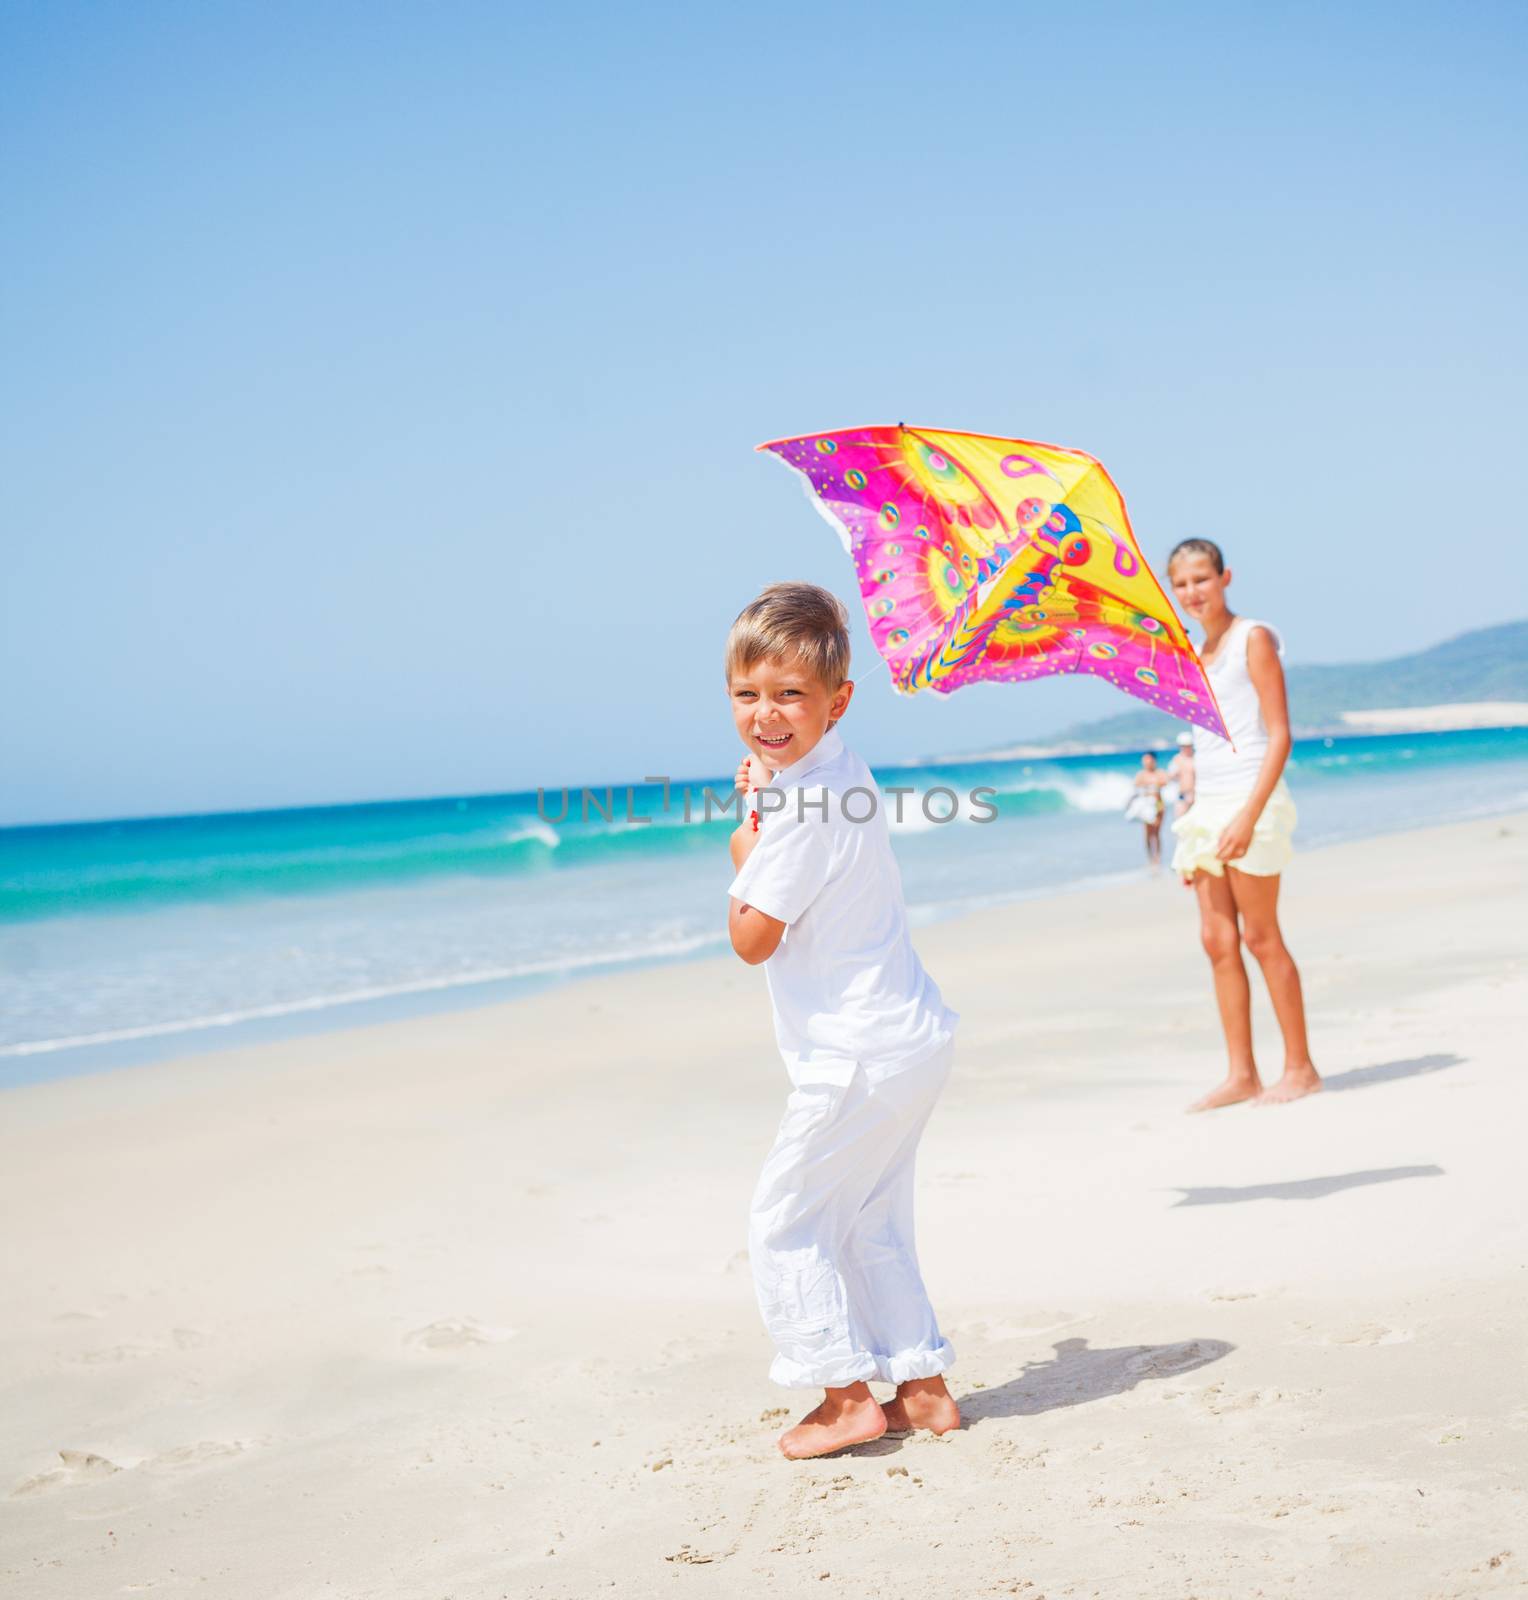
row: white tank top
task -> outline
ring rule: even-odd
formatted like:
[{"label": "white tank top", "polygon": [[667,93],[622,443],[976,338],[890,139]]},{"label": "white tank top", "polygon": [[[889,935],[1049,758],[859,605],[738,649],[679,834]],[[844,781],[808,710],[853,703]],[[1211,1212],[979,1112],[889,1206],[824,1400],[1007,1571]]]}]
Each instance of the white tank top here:
[{"label": "white tank top", "polygon": [[1209,680],[1231,738],[1230,742],[1200,727],[1194,726],[1195,796],[1249,793],[1255,784],[1270,739],[1247,667],[1247,648],[1252,629],[1262,627],[1271,635],[1281,661],[1285,651],[1280,633],[1269,624],[1238,615],[1230,626],[1212,663],[1206,668]]}]

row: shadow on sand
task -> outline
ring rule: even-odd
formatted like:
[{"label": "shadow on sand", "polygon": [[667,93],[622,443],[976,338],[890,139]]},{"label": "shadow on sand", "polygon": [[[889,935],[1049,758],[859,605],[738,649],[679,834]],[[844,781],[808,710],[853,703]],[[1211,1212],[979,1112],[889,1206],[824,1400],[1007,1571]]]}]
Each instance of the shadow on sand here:
[{"label": "shadow on sand", "polygon": [[1413,1178],[1443,1176],[1445,1169],[1431,1164],[1359,1171],[1345,1174],[1234,1187],[1207,1187],[1179,1188],[1182,1197],[1170,1208],[1233,1203],[1266,1199],[1297,1200],[1312,1200],[1350,1189]]},{"label": "shadow on sand", "polygon": [[1324,1077],[1323,1092],[1339,1092],[1370,1087],[1374,1085],[1437,1072],[1463,1063],[1465,1058],[1453,1053],[1436,1053],[1365,1067],[1355,1068]]},{"label": "shadow on sand", "polygon": [[999,1417],[1028,1416],[1083,1404],[1130,1391],[1145,1380],[1176,1378],[1224,1357],[1236,1347],[1222,1340],[1198,1339],[1172,1344],[1089,1349],[1086,1338],[1072,1337],[1055,1344],[1053,1359],[1027,1363],[1021,1375],[997,1387],[960,1394],[959,1401],[965,1427]]}]

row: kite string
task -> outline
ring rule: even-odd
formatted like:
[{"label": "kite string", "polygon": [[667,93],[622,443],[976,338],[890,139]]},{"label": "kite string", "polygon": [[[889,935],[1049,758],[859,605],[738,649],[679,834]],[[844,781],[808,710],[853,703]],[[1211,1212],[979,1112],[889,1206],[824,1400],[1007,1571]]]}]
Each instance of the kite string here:
[{"label": "kite string", "polygon": [[879,670],[885,667],[889,672],[889,662],[877,650],[875,664],[865,673],[856,679],[857,684],[865,682]]}]

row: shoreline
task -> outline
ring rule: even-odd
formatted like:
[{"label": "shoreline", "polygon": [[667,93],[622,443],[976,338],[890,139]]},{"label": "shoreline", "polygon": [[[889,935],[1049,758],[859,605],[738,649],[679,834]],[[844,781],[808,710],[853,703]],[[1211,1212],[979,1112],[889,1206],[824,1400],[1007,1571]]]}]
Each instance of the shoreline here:
[{"label": "shoreline", "polygon": [[[685,968],[726,955],[725,934],[720,931],[689,948],[590,958],[586,964],[532,972],[428,978],[379,991],[331,997],[322,995],[226,1015],[186,1018],[70,1040],[47,1039],[0,1046],[0,1095],[29,1084],[120,1070],[137,1070],[157,1062],[330,1034],[348,1029],[511,1005],[535,995],[563,993],[614,975]],[[909,905],[915,932],[992,910],[1021,907],[1056,896],[1115,892],[1123,887],[1152,881],[1144,867],[1121,871],[1109,870],[990,896]],[[1396,836],[1418,830],[1402,819],[1377,831],[1318,838],[1299,852],[1296,859],[1346,843]],[[1444,827],[1482,818],[1511,816],[1518,807],[1509,802],[1480,812],[1468,810],[1430,825]]]},{"label": "shoreline", "polygon": [[[1336,723],[1293,726],[1292,735],[1295,742],[1337,739],[1379,739],[1454,732],[1507,732],[1528,726],[1528,702],[1461,702],[1422,707],[1345,711]],[[1090,756],[1125,756],[1149,749],[1158,752],[1173,749],[1176,736],[1158,735],[1138,740],[1110,741],[1064,740],[1052,743],[1026,743],[986,751],[938,756],[904,765],[954,765],[986,761],[1051,759]]]}]

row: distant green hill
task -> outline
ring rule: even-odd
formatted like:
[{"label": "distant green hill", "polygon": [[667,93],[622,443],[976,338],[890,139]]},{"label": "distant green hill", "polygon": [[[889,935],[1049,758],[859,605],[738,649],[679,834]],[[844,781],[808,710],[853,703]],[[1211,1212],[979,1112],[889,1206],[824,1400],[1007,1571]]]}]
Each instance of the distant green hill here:
[{"label": "distant green hill", "polygon": [[[1342,726],[1341,712],[1486,701],[1528,701],[1528,620],[1468,632],[1417,653],[1381,662],[1332,665],[1291,665],[1287,670],[1291,717],[1297,735],[1326,732]],[[1169,739],[1177,724],[1165,715],[1145,709],[1070,727],[1057,736],[1057,742],[1128,745]]]}]

